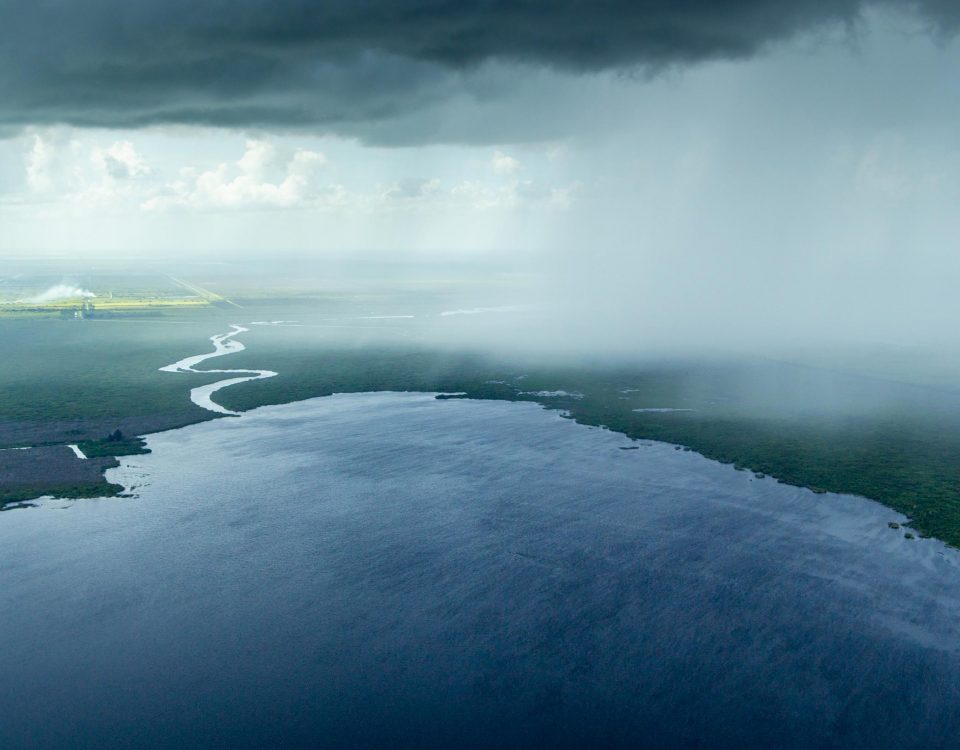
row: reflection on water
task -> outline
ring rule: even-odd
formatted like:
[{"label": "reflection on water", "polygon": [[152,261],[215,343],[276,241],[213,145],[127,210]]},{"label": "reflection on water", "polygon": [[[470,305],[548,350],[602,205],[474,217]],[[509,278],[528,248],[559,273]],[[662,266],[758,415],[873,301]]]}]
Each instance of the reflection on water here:
[{"label": "reflection on water", "polygon": [[788,488],[659,444],[630,445],[622,436],[573,424],[533,405],[434,399],[418,394],[345,395],[277,407],[153,436],[150,455],[134,457],[117,473],[136,488],[137,498],[50,503],[0,516],[0,625],[0,747],[692,747],[954,747],[960,730],[960,573],[957,554],[932,541],[910,540],[886,525],[898,515],[865,500]]}]

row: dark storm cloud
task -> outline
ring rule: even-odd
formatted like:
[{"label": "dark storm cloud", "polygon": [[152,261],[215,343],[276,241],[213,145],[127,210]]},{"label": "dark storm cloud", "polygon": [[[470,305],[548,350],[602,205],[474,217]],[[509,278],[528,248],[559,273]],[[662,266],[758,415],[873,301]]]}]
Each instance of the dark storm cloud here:
[{"label": "dark storm cloud", "polygon": [[[829,24],[853,24],[872,0],[560,0],[550,2],[531,0],[203,0],[0,0],[0,127],[49,123],[117,127],[170,123],[249,127],[311,127],[362,134],[368,126],[463,95],[478,97],[493,95],[476,82],[475,69],[484,62],[545,66],[572,72],[659,67],[753,56],[773,42]],[[948,30],[956,19],[955,0],[875,0],[875,4],[919,10],[935,27]]]}]

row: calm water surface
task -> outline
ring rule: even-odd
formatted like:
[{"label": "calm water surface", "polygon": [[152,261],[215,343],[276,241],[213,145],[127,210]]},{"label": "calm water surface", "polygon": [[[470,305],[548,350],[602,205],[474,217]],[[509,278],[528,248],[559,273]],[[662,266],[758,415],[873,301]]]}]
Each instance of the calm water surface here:
[{"label": "calm water surface", "polygon": [[958,747],[960,740],[960,557],[935,541],[907,540],[886,525],[900,516],[866,500],[789,488],[660,444],[633,444],[622,436],[580,426],[530,404],[436,400],[423,394],[361,394],[274,407],[150,437],[153,454],[132,459],[113,476],[136,486],[134,498],[45,503],[43,507],[0,514],[0,748],[193,747]]}]

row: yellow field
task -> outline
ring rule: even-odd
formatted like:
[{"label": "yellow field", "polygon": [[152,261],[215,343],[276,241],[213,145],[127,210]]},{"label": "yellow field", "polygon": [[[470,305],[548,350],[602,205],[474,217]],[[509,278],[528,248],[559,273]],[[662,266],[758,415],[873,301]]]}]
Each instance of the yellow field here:
[{"label": "yellow field", "polygon": [[197,297],[155,297],[132,295],[131,296],[64,299],[45,303],[0,303],[0,316],[28,316],[63,315],[71,311],[97,314],[112,313],[128,313],[182,309],[196,309],[205,308],[210,305],[210,300]]}]

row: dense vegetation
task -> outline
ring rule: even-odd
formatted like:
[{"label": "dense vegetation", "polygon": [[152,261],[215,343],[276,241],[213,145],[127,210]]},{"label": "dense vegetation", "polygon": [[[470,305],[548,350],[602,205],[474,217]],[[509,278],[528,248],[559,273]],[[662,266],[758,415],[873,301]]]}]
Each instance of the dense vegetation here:
[{"label": "dense vegetation", "polygon": [[[0,423],[26,421],[43,424],[76,419],[111,419],[167,413],[195,416],[199,411],[184,397],[186,389],[204,383],[203,376],[197,376],[188,383],[185,379],[159,372],[158,368],[182,357],[185,352],[204,348],[210,329],[224,324],[217,321],[186,321],[166,319],[159,321],[85,321],[25,318],[0,322],[0,345],[6,354],[0,364]],[[0,447],[11,445],[0,429]]]},{"label": "dense vegetation", "polygon": [[112,497],[122,493],[124,489],[122,486],[110,483],[102,477],[98,480],[91,480],[74,483],[62,482],[47,478],[39,479],[34,485],[14,486],[0,486],[0,511],[11,509],[43,496],[80,499],[85,498]]},{"label": "dense vegetation", "polygon": [[113,457],[145,454],[150,452],[145,443],[145,439],[138,437],[127,437],[118,429],[101,440],[84,441],[79,444],[79,448],[88,458],[114,456]]}]

